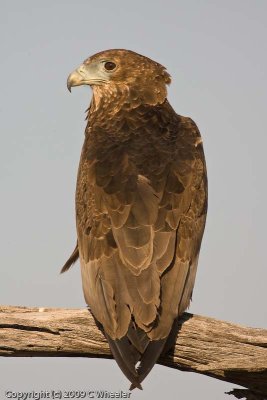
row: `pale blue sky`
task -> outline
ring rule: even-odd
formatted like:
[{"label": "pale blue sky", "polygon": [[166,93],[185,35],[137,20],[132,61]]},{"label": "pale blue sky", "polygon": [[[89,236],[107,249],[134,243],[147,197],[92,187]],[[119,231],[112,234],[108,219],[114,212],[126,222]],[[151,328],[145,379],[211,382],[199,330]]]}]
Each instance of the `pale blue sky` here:
[{"label": "pale blue sky", "polygon": [[[74,89],[71,96],[66,89],[66,80],[69,73],[87,57],[99,51],[111,48],[125,48],[139,52],[165,65],[172,76],[173,82],[169,90],[169,100],[179,114],[190,116],[198,125],[203,137],[208,169],[209,185],[209,211],[192,304],[189,311],[250,326],[266,327],[266,262],[265,258],[267,213],[266,168],[266,145],[267,63],[266,48],[267,26],[267,2],[242,0],[204,0],[126,1],[118,0],[97,2],[81,0],[12,1],[2,0],[0,22],[1,60],[0,124],[1,140],[0,154],[1,206],[0,210],[1,230],[1,259],[0,304],[34,306],[85,307],[78,264],[67,274],[60,276],[58,271],[72,250],[76,240],[74,208],[74,195],[77,169],[83,137],[85,111],[91,98],[90,88]],[[44,390],[49,388],[127,390],[129,384],[113,361],[88,359],[2,359],[0,361],[0,399],[4,398],[4,390]],[[213,379],[156,366],[144,383],[144,392],[134,391],[132,399],[192,399],[221,400],[228,398],[224,393],[234,386]]]}]

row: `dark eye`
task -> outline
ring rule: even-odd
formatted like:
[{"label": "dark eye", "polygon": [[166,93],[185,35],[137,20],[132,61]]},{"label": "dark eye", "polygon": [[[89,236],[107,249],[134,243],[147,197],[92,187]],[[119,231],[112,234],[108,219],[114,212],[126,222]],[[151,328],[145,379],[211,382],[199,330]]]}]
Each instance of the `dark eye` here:
[{"label": "dark eye", "polygon": [[111,71],[115,69],[116,68],[116,64],[112,62],[108,61],[109,62],[105,62],[104,67],[107,71]]}]

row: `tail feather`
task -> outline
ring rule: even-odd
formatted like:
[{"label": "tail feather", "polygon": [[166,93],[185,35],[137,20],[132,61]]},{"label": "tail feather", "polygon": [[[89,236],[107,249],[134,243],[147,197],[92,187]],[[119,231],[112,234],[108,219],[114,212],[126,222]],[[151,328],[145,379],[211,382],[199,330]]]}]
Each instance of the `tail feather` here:
[{"label": "tail feather", "polygon": [[132,344],[137,350],[139,353],[139,357],[138,362],[141,356],[145,351],[149,343],[149,339],[145,332],[140,329],[141,328],[135,327],[133,323],[131,323],[128,330],[127,335]]},{"label": "tail feather", "polygon": [[[129,358],[129,354],[125,355],[125,351],[120,350],[124,346],[120,341],[111,339],[107,334],[106,336],[112,353],[117,363],[121,370],[130,382],[136,387],[142,390],[142,387],[139,381],[138,373],[137,372],[135,368],[135,365],[130,365]],[[121,355],[124,353],[124,356]]]},{"label": "tail feather", "polygon": [[135,365],[137,362],[139,357],[139,353],[136,349],[131,346],[129,341],[127,337],[125,335],[122,339],[116,340],[114,342],[121,356],[131,373],[137,376],[138,375],[136,370]]},{"label": "tail feather", "polygon": [[[150,342],[141,358],[140,363],[140,364],[137,368],[138,376],[138,380],[140,384],[143,380],[144,380],[151,370],[157,361],[164,347],[167,338],[166,338],[159,340]],[[137,387],[133,381],[131,387],[130,385],[130,390],[132,390]]]},{"label": "tail feather", "polygon": [[151,341],[145,332],[135,326],[134,322],[132,321],[127,333],[123,338],[114,340],[106,334],[107,339],[112,353],[118,365],[124,374],[131,383],[130,390],[137,388],[142,389],[141,383],[149,373],[157,361],[165,345],[167,338],[162,339],[155,341]]}]

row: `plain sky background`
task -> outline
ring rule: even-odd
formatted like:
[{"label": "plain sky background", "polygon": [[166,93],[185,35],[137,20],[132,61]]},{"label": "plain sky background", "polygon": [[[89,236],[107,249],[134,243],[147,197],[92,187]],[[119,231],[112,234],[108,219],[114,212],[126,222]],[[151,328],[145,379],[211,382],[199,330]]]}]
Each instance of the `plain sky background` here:
[{"label": "plain sky background", "polygon": [[[266,48],[267,26],[267,1],[225,0],[103,1],[79,0],[13,1],[1,0],[0,32],[1,50],[0,75],[1,79],[0,110],[1,254],[0,304],[48,307],[85,307],[78,264],[68,273],[60,276],[59,271],[76,242],[74,204],[76,176],[85,125],[84,112],[91,100],[91,89],[86,87],[73,89],[72,96],[67,92],[66,83],[67,75],[91,54],[110,48],[125,48],[139,52],[165,65],[172,76],[172,84],[169,89],[169,100],[178,113],[192,117],[198,125],[203,137],[209,177],[209,207],[207,224],[202,247],[191,312],[250,326],[267,328],[266,295],[266,205],[267,201],[266,180],[266,145],[267,63]],[[128,390],[129,384],[113,360],[80,359],[2,358],[0,362],[0,399],[5,399],[4,390],[89,389]],[[177,371],[156,365],[143,385],[144,391],[133,391],[132,399],[192,399],[221,400],[229,397],[223,393],[234,386],[199,375]]]}]

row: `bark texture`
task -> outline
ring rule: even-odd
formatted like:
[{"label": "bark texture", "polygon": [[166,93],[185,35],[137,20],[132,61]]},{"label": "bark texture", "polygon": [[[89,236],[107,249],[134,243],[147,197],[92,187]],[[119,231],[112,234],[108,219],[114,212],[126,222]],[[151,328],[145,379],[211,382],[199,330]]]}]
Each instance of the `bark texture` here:
[{"label": "bark texture", "polygon": [[[178,333],[173,350],[158,360],[160,364],[176,369],[204,374],[211,377],[243,386],[249,390],[236,389],[229,393],[239,398],[267,400],[267,330],[262,329],[245,327],[207,317],[184,313],[177,327]],[[89,311],[84,309],[34,308],[10,306],[0,306],[0,356],[11,357],[89,357],[112,358],[106,339],[95,323],[94,319]]]}]

